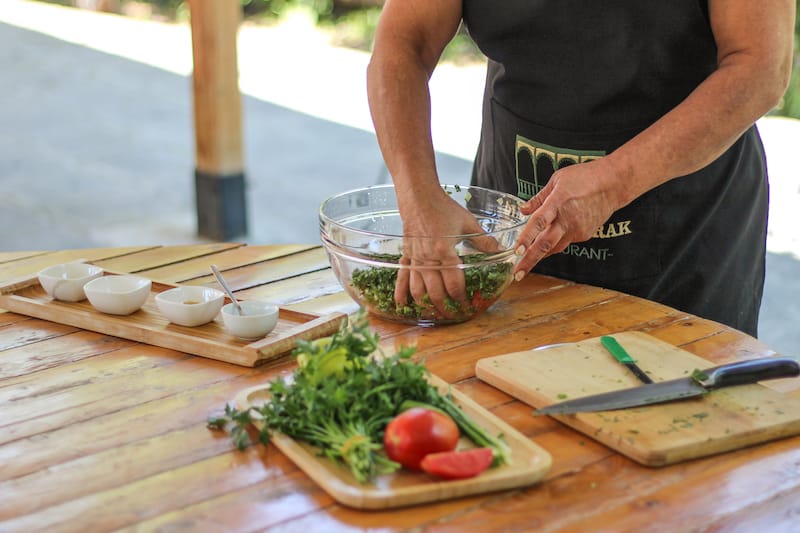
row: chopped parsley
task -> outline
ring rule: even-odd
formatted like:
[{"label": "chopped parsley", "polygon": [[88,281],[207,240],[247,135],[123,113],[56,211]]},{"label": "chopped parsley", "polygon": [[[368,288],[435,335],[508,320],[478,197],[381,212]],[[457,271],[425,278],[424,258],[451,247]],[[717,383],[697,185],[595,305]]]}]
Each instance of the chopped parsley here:
[{"label": "chopped parsley", "polygon": [[[418,304],[409,296],[407,302],[397,303],[394,298],[398,270],[390,267],[359,268],[353,271],[351,284],[372,311],[389,318],[410,319],[442,319],[426,293],[422,304]],[[459,302],[448,298],[445,302],[446,310],[453,316],[452,321],[465,320],[490,306],[496,300],[512,280],[512,264],[505,262],[486,265],[479,265],[463,268],[467,298],[467,303],[463,305]],[[459,257],[466,266],[484,261],[488,254],[470,254]],[[390,254],[375,254],[374,258],[383,262],[398,263],[401,256]]]}]

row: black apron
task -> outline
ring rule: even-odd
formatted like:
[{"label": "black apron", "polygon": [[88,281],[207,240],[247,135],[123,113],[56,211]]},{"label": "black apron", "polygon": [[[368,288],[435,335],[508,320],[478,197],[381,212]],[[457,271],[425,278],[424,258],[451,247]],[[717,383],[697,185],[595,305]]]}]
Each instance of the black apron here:
[{"label": "black apron", "polygon": [[[464,0],[463,15],[471,35],[489,59],[480,143],[473,171],[473,184],[515,194],[526,199],[538,193],[556,169],[604,156],[632,138],[680,102],[716,68],[716,48],[709,24],[706,2],[695,0],[611,0],[600,2],[589,0]],[[699,172],[672,180],[652,190],[612,215],[588,241],[571,244],[565,251],[541,261],[533,271],[644,297],[756,335],[765,270],[768,189],[764,151],[754,125],[722,156]]]}]

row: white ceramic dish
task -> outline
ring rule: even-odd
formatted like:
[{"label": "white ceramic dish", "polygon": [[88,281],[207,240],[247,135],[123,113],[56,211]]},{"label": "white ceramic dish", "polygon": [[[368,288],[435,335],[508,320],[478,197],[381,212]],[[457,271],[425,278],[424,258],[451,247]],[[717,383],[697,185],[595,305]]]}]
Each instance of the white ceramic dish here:
[{"label": "white ceramic dish", "polygon": [[38,273],[38,279],[40,284],[51,298],[67,302],[78,302],[86,299],[84,285],[88,282],[103,275],[103,269],[97,266],[85,263],[64,263],[45,268]]},{"label": "white ceramic dish", "polygon": [[164,315],[174,324],[191,327],[202,325],[212,321],[220,311],[224,303],[225,296],[223,292],[216,289],[199,286],[181,286],[158,293],[155,298],[158,309]]},{"label": "white ceramic dish", "polygon": [[85,292],[91,304],[99,311],[117,315],[127,315],[139,310],[147,299],[152,285],[150,280],[142,277],[129,275],[110,275],[97,278],[87,283],[84,287]]},{"label": "white ceramic dish", "polygon": [[277,323],[279,312],[278,307],[272,304],[256,300],[239,301],[243,314],[239,314],[233,302],[222,306],[221,312],[225,329],[232,335],[245,340],[254,340],[264,337],[274,329]]}]

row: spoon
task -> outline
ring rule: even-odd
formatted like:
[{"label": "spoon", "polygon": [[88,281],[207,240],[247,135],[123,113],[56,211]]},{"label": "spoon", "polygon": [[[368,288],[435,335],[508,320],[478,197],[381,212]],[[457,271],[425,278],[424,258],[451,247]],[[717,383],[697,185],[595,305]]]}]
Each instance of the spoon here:
[{"label": "spoon", "polygon": [[236,310],[239,315],[242,315],[242,310],[240,305],[238,301],[235,297],[232,291],[228,285],[220,272],[216,266],[212,264],[211,269],[215,277],[233,303]]}]

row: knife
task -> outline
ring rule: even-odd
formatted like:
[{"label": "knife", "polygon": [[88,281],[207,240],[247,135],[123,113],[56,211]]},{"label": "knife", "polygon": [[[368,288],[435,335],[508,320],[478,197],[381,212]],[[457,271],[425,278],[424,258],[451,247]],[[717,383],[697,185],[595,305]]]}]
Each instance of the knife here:
[{"label": "knife", "polygon": [[604,411],[647,405],[700,396],[718,388],[754,383],[775,378],[795,377],[800,375],[800,365],[797,360],[789,357],[768,357],[727,364],[703,370],[695,370],[689,377],[654,383],[632,388],[583,397],[558,403],[536,410],[534,414],[539,415],[569,414],[574,413]]},{"label": "knife", "polygon": [[626,366],[641,382],[646,384],[653,383],[652,379],[636,364],[636,362],[618,342],[614,337],[608,336],[602,336],[600,340],[603,346],[613,355],[616,360]]}]

